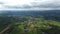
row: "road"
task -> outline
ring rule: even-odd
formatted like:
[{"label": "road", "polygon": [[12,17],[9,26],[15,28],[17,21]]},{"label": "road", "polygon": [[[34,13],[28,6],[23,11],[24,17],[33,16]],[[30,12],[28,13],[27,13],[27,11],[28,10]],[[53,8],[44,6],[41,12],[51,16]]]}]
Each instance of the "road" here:
[{"label": "road", "polygon": [[0,32],[0,34],[1,34],[8,30],[11,26],[11,24],[9,25],[4,29]]}]

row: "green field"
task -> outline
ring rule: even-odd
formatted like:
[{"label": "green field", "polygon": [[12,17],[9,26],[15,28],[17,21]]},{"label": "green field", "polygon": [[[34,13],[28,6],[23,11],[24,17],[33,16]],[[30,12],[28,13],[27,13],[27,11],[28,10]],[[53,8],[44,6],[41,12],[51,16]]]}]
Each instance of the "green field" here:
[{"label": "green field", "polygon": [[0,14],[0,34],[60,34],[60,9],[58,12],[54,10],[55,11],[25,11],[27,12],[23,11],[19,12],[21,11],[14,11],[16,12],[12,11],[7,11],[4,13]]}]

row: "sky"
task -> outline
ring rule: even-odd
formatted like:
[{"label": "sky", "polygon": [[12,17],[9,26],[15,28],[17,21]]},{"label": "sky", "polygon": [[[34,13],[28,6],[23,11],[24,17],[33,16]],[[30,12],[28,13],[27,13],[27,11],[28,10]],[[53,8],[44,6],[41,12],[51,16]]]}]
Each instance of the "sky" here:
[{"label": "sky", "polygon": [[0,0],[0,10],[60,10],[60,0]]}]

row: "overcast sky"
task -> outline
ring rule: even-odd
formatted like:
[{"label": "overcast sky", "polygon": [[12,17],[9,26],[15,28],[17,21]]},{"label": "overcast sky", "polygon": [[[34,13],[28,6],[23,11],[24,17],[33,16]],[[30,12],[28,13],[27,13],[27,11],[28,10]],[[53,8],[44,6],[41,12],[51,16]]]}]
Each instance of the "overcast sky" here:
[{"label": "overcast sky", "polygon": [[0,0],[0,10],[60,10],[60,0]]}]

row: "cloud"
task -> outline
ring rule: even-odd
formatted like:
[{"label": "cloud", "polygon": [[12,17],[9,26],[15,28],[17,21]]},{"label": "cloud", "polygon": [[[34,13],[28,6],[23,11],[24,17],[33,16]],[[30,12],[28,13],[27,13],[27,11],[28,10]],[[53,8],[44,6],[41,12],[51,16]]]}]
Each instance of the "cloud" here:
[{"label": "cloud", "polygon": [[35,3],[37,2],[33,3],[35,2],[31,3],[33,6],[34,7],[45,8],[60,8],[60,1],[59,3],[60,0],[49,0],[51,1],[48,0],[47,1],[39,3],[40,2]]},{"label": "cloud", "polygon": [[[24,1],[24,0],[19,1],[19,0],[5,0],[5,1],[1,0],[1,2],[0,2],[0,9],[41,9],[42,10],[43,9],[44,10],[46,8],[46,9],[55,9],[56,10],[56,9],[59,9],[60,10],[60,0],[26,0]],[[27,1],[29,1],[27,2]],[[7,2],[8,1],[8,2]],[[21,2],[22,1],[22,2]],[[3,8],[2,7],[3,7]]]},{"label": "cloud", "polygon": [[0,2],[0,4],[5,4],[2,2]]}]

